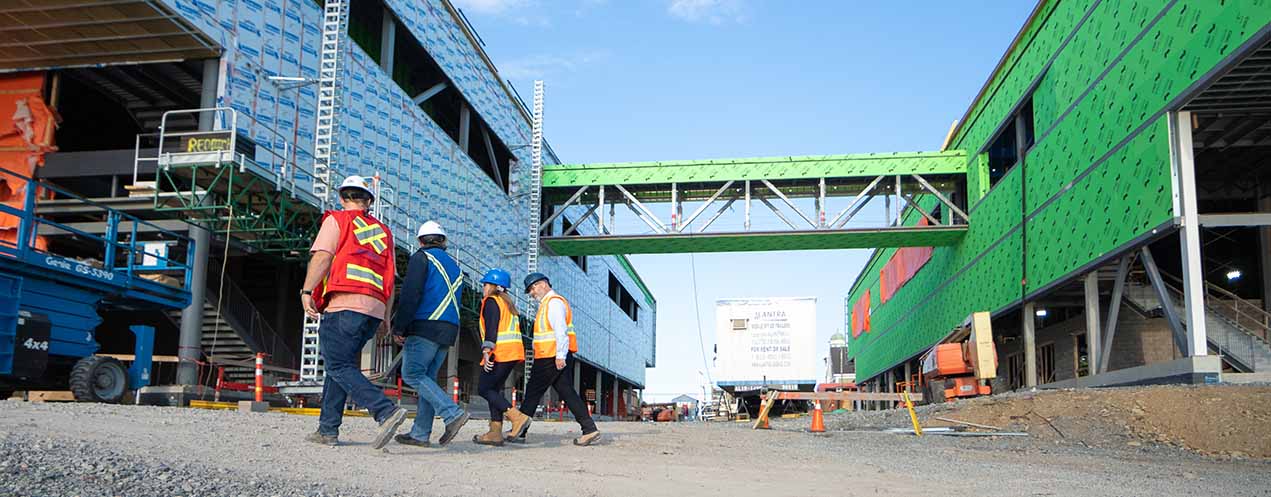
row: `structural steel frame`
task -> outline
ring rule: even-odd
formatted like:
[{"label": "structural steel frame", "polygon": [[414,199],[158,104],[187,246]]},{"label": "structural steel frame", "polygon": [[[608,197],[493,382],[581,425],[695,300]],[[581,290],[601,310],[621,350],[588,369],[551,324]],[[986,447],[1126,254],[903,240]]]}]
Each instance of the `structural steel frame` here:
[{"label": "structural steel frame", "polygon": [[[964,155],[960,152],[901,154],[872,154],[799,158],[555,166],[543,169],[543,205],[554,207],[538,226],[538,235],[556,254],[568,256],[649,253],[751,251],[953,245],[965,233],[970,216],[946,192],[964,193],[964,164],[952,164]],[[882,226],[847,228],[848,223],[875,197],[884,197],[884,222]],[[653,234],[618,234],[613,226],[619,204],[625,205]],[[751,214],[757,203],[771,211],[789,230],[752,231]],[[712,225],[739,202],[744,207],[743,231],[710,231]],[[552,236],[552,224],[571,207],[586,207],[586,211],[558,236]],[[582,220],[595,218],[598,234],[587,236],[574,235]],[[922,226],[905,226],[902,221],[905,209],[911,209],[929,224]],[[849,205],[833,212],[827,209],[827,198],[851,198]],[[658,215],[649,203],[669,203],[669,218]],[[815,209],[809,214],[793,200],[812,198]],[[684,215],[684,202],[702,202],[690,214]],[[893,196],[898,200],[894,210],[890,204]],[[940,206],[938,216],[929,210]],[[578,184],[588,180],[599,184]]]}]

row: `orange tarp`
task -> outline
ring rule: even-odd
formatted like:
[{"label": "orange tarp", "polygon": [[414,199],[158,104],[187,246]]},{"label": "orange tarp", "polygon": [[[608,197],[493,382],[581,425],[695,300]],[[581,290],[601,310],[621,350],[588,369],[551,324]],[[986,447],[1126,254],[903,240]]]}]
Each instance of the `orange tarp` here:
[{"label": "orange tarp", "polygon": [[[56,122],[53,112],[48,108],[42,96],[45,79],[45,72],[0,75],[0,168],[23,177],[34,178],[36,169],[43,166],[45,153],[57,150],[54,144],[54,133]],[[10,174],[0,174],[0,203],[20,210],[24,208],[28,193],[27,181]],[[5,213],[0,213],[0,244],[16,247],[18,222],[18,217]],[[42,236],[35,239],[35,247],[44,250],[48,243]],[[37,191],[36,195],[46,195],[51,192]]]}]

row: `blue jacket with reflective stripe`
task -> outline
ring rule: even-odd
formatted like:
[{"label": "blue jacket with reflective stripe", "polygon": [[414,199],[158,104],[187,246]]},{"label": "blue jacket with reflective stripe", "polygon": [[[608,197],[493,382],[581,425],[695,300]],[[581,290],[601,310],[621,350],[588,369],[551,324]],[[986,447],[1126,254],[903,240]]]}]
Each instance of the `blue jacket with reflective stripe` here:
[{"label": "blue jacket with reflective stripe", "polygon": [[[412,258],[412,263],[419,263],[424,268],[422,281],[412,281],[408,278],[404,285],[421,285],[423,289],[419,304],[412,317],[417,320],[441,321],[459,325],[459,315],[458,310],[463,284],[454,285],[461,280],[461,271],[456,261],[443,250],[439,248],[431,248],[418,251]],[[445,272],[444,276],[425,254],[432,256]],[[437,317],[433,317],[437,309],[444,305],[444,309]]]}]

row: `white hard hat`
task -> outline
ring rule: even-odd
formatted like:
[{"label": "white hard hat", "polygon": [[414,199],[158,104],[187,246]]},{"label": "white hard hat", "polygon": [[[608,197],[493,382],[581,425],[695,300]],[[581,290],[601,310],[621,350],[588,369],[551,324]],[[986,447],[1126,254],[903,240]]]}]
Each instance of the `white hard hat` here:
[{"label": "white hard hat", "polygon": [[337,190],[341,191],[348,188],[360,189],[368,193],[374,198],[375,194],[369,186],[367,179],[356,175],[352,175],[345,178]]},{"label": "white hard hat", "polygon": [[440,224],[434,221],[427,221],[421,225],[418,231],[417,238],[429,235],[438,235],[444,237],[447,235]]}]

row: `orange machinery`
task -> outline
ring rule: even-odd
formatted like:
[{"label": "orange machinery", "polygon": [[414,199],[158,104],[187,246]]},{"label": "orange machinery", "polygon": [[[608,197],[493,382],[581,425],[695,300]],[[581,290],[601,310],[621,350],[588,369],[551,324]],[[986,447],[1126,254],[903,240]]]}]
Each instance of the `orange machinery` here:
[{"label": "orange machinery", "polygon": [[938,344],[929,351],[922,361],[922,373],[927,385],[926,397],[933,402],[942,397],[946,402],[961,397],[971,397],[991,394],[991,388],[987,381],[996,377],[997,362],[995,349],[992,338],[990,314],[986,312],[976,312],[969,317],[966,324],[951,335],[947,343]]}]

